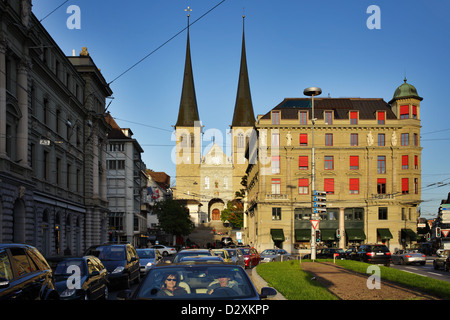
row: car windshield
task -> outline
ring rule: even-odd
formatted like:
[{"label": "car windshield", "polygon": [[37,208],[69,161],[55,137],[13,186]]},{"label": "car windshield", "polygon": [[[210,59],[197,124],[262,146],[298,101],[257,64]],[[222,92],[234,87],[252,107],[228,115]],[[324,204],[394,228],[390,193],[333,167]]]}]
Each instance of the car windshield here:
[{"label": "car windshield", "polygon": [[276,255],[276,250],[271,249],[267,249],[265,250],[260,254],[263,255]]},{"label": "car windshield", "polygon": [[219,256],[223,258],[225,258],[225,253],[222,251],[213,251],[213,254],[217,256]]},{"label": "car windshield", "polygon": [[241,250],[244,255],[249,255],[250,253],[250,249],[248,248],[245,248],[241,249]]},{"label": "car windshield", "polygon": [[155,258],[155,251],[150,249],[136,249],[137,253],[140,259],[151,259]]},{"label": "car windshield", "polygon": [[[199,299],[203,300],[208,299],[240,299],[253,298],[257,296],[253,286],[244,270],[240,267],[220,264],[221,265],[181,265],[158,268],[151,270],[136,293],[136,299]],[[175,279],[175,281],[170,280]]]},{"label": "car windshield", "polygon": [[179,262],[182,257],[191,256],[212,256],[212,254],[208,251],[187,251],[183,252],[179,252],[174,259],[173,263]]},{"label": "car windshield", "polygon": [[368,248],[367,247],[367,251],[372,252],[387,252],[390,250],[385,246],[372,246]]},{"label": "car windshield", "polygon": [[82,276],[86,275],[86,270],[84,262],[82,259],[68,259],[58,262],[54,271],[55,281],[61,281],[66,279],[70,276],[75,274],[78,275]]},{"label": "car windshield", "polygon": [[236,255],[236,250],[227,250],[230,256],[231,257],[237,256]]},{"label": "car windshield", "polygon": [[123,246],[101,246],[93,248],[92,248],[88,251],[87,255],[93,255],[99,258],[100,260],[105,261],[118,261],[125,260],[126,258],[125,254],[125,250]]}]

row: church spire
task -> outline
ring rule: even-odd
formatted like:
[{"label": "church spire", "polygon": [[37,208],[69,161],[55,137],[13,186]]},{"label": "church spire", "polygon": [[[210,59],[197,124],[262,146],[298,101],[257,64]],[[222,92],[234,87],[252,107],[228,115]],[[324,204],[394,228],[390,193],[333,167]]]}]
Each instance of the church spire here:
[{"label": "church spire", "polygon": [[245,15],[243,15],[243,31],[242,44],[241,61],[239,78],[237,95],[232,123],[231,127],[253,127],[255,123],[255,119],[252,102],[250,90],[245,47]]},{"label": "church spire", "polygon": [[189,28],[189,19],[190,15],[189,12],[192,11],[189,7],[184,10],[188,12],[187,42],[186,51],[186,56],[184,74],[182,90],[178,118],[175,127],[179,126],[184,127],[189,127],[194,126],[195,121],[199,121],[199,116],[196,98],[194,82],[192,66],[191,59],[190,47]]}]

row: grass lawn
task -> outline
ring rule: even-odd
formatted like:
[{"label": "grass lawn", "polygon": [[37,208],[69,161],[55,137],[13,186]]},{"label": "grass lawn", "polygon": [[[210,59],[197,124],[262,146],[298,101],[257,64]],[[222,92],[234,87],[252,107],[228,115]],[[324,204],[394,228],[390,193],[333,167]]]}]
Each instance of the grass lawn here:
[{"label": "grass lawn", "polygon": [[[297,259],[292,261],[265,263],[257,266],[257,272],[267,283],[281,293],[287,300],[339,300],[318,282],[311,280],[311,275],[301,269],[301,265]],[[442,299],[450,299],[450,283],[445,281],[435,279],[406,272],[393,268],[383,266],[379,266],[381,278],[390,281],[404,285],[438,297]],[[343,260],[336,260],[336,264],[343,267],[360,273],[365,274],[369,277],[373,273],[367,273],[367,269],[369,264],[357,261]],[[318,261],[328,261],[333,262],[333,260],[315,260]]]},{"label": "grass lawn", "polygon": [[338,298],[316,281],[311,280],[312,276],[301,269],[299,261],[293,260],[294,261],[275,262],[259,264],[256,268],[258,273],[268,284],[282,294],[287,300],[338,300]]}]

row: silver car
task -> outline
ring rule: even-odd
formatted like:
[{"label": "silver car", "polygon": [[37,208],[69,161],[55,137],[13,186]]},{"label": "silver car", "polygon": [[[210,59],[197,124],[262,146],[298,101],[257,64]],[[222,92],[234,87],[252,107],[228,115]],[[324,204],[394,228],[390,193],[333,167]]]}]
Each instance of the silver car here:
[{"label": "silver car", "polygon": [[261,263],[277,261],[281,261],[290,260],[291,258],[290,254],[285,250],[283,249],[266,249],[260,254],[261,256]]},{"label": "silver car", "polygon": [[393,263],[396,264],[410,264],[417,263],[421,265],[425,265],[426,261],[426,256],[418,251],[419,250],[398,250],[393,254],[391,258]]},{"label": "silver car", "polygon": [[153,266],[159,263],[162,259],[162,257],[158,250],[150,248],[145,248],[141,249],[136,249],[136,251],[139,257],[141,275],[145,275]]}]

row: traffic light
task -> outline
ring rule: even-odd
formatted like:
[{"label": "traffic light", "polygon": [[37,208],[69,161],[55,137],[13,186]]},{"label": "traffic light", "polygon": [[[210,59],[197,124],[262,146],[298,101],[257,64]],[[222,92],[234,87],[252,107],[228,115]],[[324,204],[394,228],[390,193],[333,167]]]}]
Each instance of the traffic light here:
[{"label": "traffic light", "polygon": [[324,191],[318,191],[314,190],[312,198],[314,213],[317,213],[326,212],[326,192]]},{"label": "traffic light", "polygon": [[315,233],[316,242],[320,242],[321,240],[321,234],[320,230],[316,230]]},{"label": "traffic light", "polygon": [[339,240],[341,236],[341,229],[337,229],[336,232],[336,236]]},{"label": "traffic light", "polygon": [[436,237],[439,238],[441,237],[441,228],[440,227],[436,227]]}]

